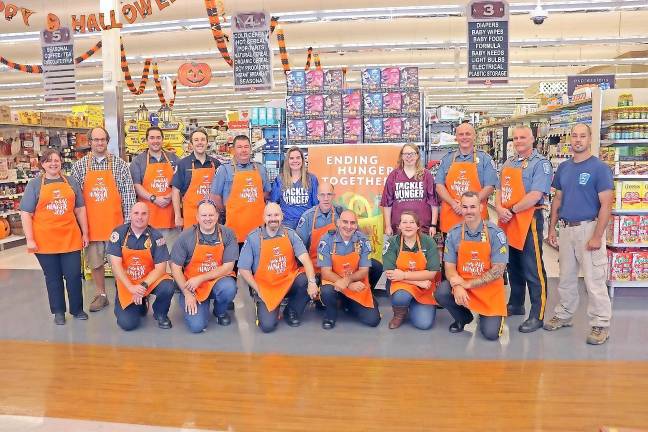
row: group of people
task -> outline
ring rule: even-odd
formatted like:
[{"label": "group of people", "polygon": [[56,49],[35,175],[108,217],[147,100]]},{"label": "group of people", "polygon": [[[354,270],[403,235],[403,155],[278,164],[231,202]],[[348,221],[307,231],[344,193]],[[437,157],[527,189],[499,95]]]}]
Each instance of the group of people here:
[{"label": "group of people", "polygon": [[[220,326],[229,326],[239,277],[247,284],[256,306],[256,323],[263,332],[272,332],[281,320],[297,327],[310,300],[323,310],[322,328],[334,329],[341,308],[367,326],[376,326],[382,321],[374,291],[384,271],[393,310],[389,328],[398,328],[408,319],[415,328],[431,329],[440,305],[454,317],[449,332],[458,333],[479,314],[479,330],[486,339],[498,340],[506,316],[526,315],[525,298],[528,287],[531,309],[518,331],[554,330],[569,326],[578,303],[577,266],[583,269],[590,302],[589,312],[592,329],[586,342],[600,345],[608,339],[611,309],[601,265],[605,258],[604,232],[610,212],[612,184],[610,170],[591,153],[591,131],[587,125],[577,124],[570,133],[574,157],[561,165],[554,177],[550,162],[533,148],[534,137],[529,127],[515,127],[513,137],[516,154],[507,160],[499,175],[491,156],[475,148],[475,129],[465,122],[455,130],[459,147],[442,158],[436,177],[424,168],[417,145],[406,144],[401,148],[396,168],[388,175],[381,201],[386,233],[382,264],[371,257],[371,244],[358,227],[357,214],[334,205],[335,189],[307,171],[303,152],[295,146],[287,151],[282,171],[271,184],[263,165],[251,161],[251,145],[246,135],[234,137],[232,163],[221,165],[207,154],[208,135],[200,129],[190,134],[191,154],[182,159],[162,149],[163,130],[152,126],[146,133],[148,148],[128,164],[107,151],[109,136],[104,127],[93,128],[89,133],[91,152],[74,163],[70,177],[61,173],[61,155],[54,149],[44,151],[41,158],[43,174],[28,183],[20,208],[29,251],[34,252],[44,272],[51,310],[56,324],[65,324],[65,288],[68,293],[69,313],[77,319],[85,319],[81,282],[81,249],[90,268],[96,292],[89,309],[96,312],[110,304],[105,291],[104,262],[109,260],[117,287],[114,309],[119,327],[127,331],[137,328],[149,309],[149,296],[154,294],[153,315],[160,329],[172,327],[168,312],[177,287],[186,325],[191,332],[202,332],[207,326],[212,312]],[[547,281],[542,252],[543,210],[552,185],[557,191],[552,203],[548,241],[557,245],[556,226],[560,223],[560,279],[555,316],[546,322]],[[498,224],[488,221],[487,198],[495,191]],[[443,272],[435,236],[438,226],[443,235]],[[504,278],[508,270],[511,293],[507,303]]]}]

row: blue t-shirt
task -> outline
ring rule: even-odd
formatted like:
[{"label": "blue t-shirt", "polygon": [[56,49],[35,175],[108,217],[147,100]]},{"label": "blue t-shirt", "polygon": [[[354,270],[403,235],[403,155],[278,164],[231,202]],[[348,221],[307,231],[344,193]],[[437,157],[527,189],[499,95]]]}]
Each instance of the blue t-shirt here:
[{"label": "blue t-shirt", "polygon": [[600,202],[598,194],[603,191],[614,189],[612,172],[610,167],[593,156],[584,161],[577,163],[570,159],[560,164],[554,176],[552,186],[562,192],[562,199],[558,217],[569,222],[575,222],[596,219],[600,208]]},{"label": "blue t-shirt", "polygon": [[282,210],[284,217],[283,224],[293,229],[295,229],[300,218],[305,211],[319,204],[317,196],[318,188],[318,179],[313,175],[308,173],[308,178],[309,182],[308,189],[304,188],[300,180],[283,190],[283,184],[280,176],[277,176],[273,182],[270,196],[270,200],[279,204]]}]

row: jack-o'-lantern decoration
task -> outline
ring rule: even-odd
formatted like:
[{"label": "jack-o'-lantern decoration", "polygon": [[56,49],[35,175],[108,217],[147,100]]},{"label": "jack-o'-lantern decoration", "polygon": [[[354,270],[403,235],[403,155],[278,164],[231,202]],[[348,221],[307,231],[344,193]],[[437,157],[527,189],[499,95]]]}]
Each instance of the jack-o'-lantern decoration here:
[{"label": "jack-o'-lantern decoration", "polygon": [[210,82],[212,73],[209,65],[205,63],[195,63],[185,63],[180,66],[178,70],[178,79],[181,84],[188,87],[201,87],[206,85]]},{"label": "jack-o'-lantern decoration", "polygon": [[0,218],[0,239],[3,239],[9,236],[11,232],[10,226],[6,218]]},{"label": "jack-o'-lantern decoration", "polygon": [[56,15],[52,13],[48,13],[46,21],[46,27],[48,31],[55,31],[60,29],[60,20],[57,15]]}]

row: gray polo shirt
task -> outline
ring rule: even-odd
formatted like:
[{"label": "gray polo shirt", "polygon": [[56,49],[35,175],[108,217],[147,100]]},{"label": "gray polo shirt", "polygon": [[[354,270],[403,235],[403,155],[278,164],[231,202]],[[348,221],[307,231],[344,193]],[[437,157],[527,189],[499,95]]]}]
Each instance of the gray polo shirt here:
[{"label": "gray polo shirt", "polygon": [[[477,150],[476,155],[479,160],[477,164],[477,170],[480,183],[482,188],[489,186],[499,187],[499,180],[497,174],[495,163],[490,155],[481,150]],[[469,154],[464,155],[458,150],[452,150],[442,157],[435,179],[436,184],[445,185],[447,176],[449,169],[453,162],[453,158],[457,162],[474,162],[472,150]]]},{"label": "gray polo shirt", "polygon": [[[223,243],[224,249],[222,262],[224,263],[237,261],[239,255],[238,244],[234,232],[229,228],[219,224],[213,234],[205,234],[200,231],[198,223],[182,231],[176,241],[171,252],[171,261],[177,265],[184,267],[191,261],[196,245],[196,231],[198,231],[198,244],[214,246]],[[218,228],[220,228],[222,235],[222,240],[218,234]]]},{"label": "gray polo shirt", "polygon": [[[134,185],[135,184],[142,184],[146,168],[146,157],[149,151],[144,151],[135,157],[130,164],[130,170]],[[172,152],[164,151],[164,153],[173,167],[173,171],[175,174],[179,159],[176,154]],[[151,155],[148,162],[151,164],[166,162],[166,159],[162,156],[158,159]]]},{"label": "gray polo shirt", "polygon": [[371,263],[369,257],[372,251],[371,243],[361,231],[356,230],[353,234],[348,242],[345,242],[337,231],[333,233],[326,233],[322,238],[318,247],[318,267],[332,267],[332,256],[333,246],[335,243],[335,253],[342,256],[347,255],[355,251],[356,244],[358,244],[360,249],[360,256],[359,267],[371,267]]},{"label": "gray polo shirt", "polygon": [[[484,221],[474,233],[466,227],[464,240],[474,242],[482,242],[482,231],[485,223],[488,230],[488,235],[491,251],[491,264],[499,263],[504,264],[508,263],[508,244],[506,236],[502,229],[490,221]],[[462,227],[465,226],[461,223],[452,227],[448,233],[445,243],[444,256],[444,262],[457,263],[459,242],[461,241]]]},{"label": "gray polo shirt", "polygon": [[[504,163],[503,168],[507,167],[522,168],[522,179],[526,194],[532,191],[541,192],[547,196],[550,191],[553,171],[552,166],[548,159],[541,155],[534,149],[531,155],[527,160],[527,164],[526,168],[523,167],[525,159],[521,158],[516,155],[509,158]],[[544,197],[537,203],[540,205],[544,204]]]},{"label": "gray polo shirt", "polygon": [[331,223],[333,214],[332,210],[334,210],[336,215],[336,220],[339,219],[340,215],[343,210],[343,208],[339,206],[334,206],[328,213],[322,213],[318,206],[312,208],[305,211],[298,222],[296,230],[297,233],[304,243],[307,249],[310,249],[310,242],[313,226],[313,219],[317,210],[317,219],[314,228],[320,228]]},{"label": "gray polo shirt", "polygon": [[239,269],[251,270],[255,274],[258,267],[260,256],[260,234],[262,234],[264,240],[272,238],[281,237],[287,235],[291,243],[295,257],[308,253],[301,239],[292,229],[282,226],[276,236],[271,237],[267,232],[264,225],[250,232],[245,241],[241,250],[238,265]]},{"label": "gray polo shirt", "polygon": [[[222,196],[223,204],[227,203],[232,187],[234,172],[233,165],[231,163],[221,165],[217,170],[212,183],[211,194]],[[263,186],[263,192],[271,192],[271,185],[268,180],[265,167],[261,164],[250,162],[246,164],[237,163],[237,171],[251,171],[256,167],[261,175]]]},{"label": "gray polo shirt", "polygon": [[[29,181],[24,191],[24,194],[20,203],[20,210],[33,214],[37,206],[40,195],[41,183],[43,179],[41,175]],[[75,208],[85,207],[82,190],[75,179],[69,176],[64,176],[75,193]],[[45,179],[44,184],[59,183],[64,183],[63,178],[53,179]]]}]

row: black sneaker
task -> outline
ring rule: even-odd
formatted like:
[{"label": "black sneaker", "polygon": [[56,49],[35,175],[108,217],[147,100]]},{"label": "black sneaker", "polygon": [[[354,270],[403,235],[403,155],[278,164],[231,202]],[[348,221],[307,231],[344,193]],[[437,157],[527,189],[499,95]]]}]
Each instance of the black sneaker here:
[{"label": "black sneaker", "polygon": [[158,327],[162,329],[171,329],[172,327],[172,323],[170,319],[169,319],[167,315],[163,315],[157,316],[156,314],[155,318],[158,323]]},{"label": "black sneaker", "polygon": [[292,309],[286,308],[284,315],[284,318],[287,324],[292,327],[296,327],[300,326],[301,323],[298,317],[296,312]]},{"label": "black sneaker", "polygon": [[78,313],[74,315],[73,315],[75,319],[80,320],[88,320],[88,318],[89,318],[87,313],[83,311],[82,311]]},{"label": "black sneaker", "polygon": [[65,313],[60,312],[62,313],[55,313],[54,316],[54,323],[57,325],[65,325],[66,322]]},{"label": "black sneaker", "polygon": [[217,321],[219,325],[224,326],[229,326],[231,323],[231,319],[230,315],[226,312],[225,313],[217,316]]}]

